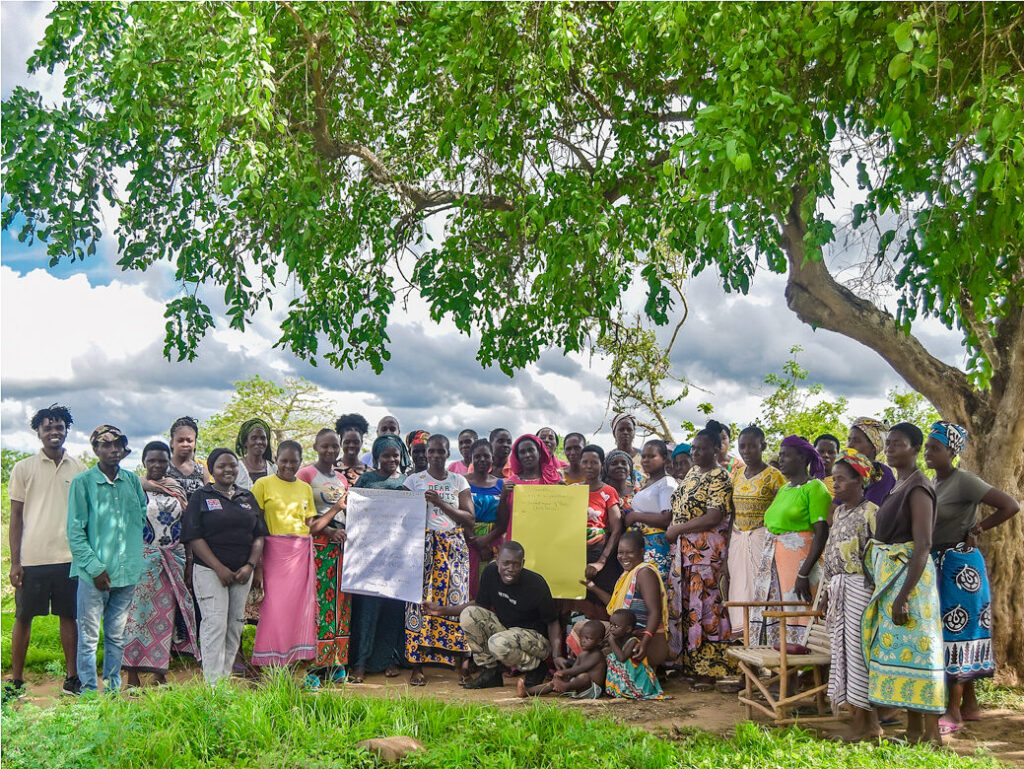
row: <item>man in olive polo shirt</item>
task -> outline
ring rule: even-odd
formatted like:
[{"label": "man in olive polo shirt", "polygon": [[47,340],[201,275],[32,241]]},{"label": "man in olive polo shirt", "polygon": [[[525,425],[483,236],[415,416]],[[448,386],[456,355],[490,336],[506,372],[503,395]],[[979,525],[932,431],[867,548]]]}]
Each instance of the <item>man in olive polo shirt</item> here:
[{"label": "man in olive polo shirt", "polygon": [[33,617],[51,614],[59,616],[60,637],[65,657],[67,676],[62,687],[65,693],[74,694],[78,691],[76,656],[76,602],[77,580],[70,575],[71,555],[66,535],[67,503],[71,480],[86,468],[66,452],[64,446],[73,418],[67,407],[55,404],[36,412],[29,423],[43,445],[38,453],[15,464],[11,473],[9,487],[11,506],[9,537],[11,556],[10,581],[15,589],[15,620],[12,633],[11,680],[4,684],[4,700],[24,695],[23,668],[31,637],[31,626]]},{"label": "man in olive polo shirt", "polygon": [[78,577],[77,605],[78,627],[77,663],[82,692],[97,689],[96,654],[101,620],[104,633],[103,677],[106,691],[116,691],[121,685],[120,673],[124,650],[124,630],[135,588],[143,569],[143,530],[146,519],[147,499],[137,475],[119,467],[120,462],[129,452],[126,435],[112,425],[100,425],[91,435],[91,444],[99,460],[96,466],[76,476],[71,483],[68,505],[67,534],[72,556],[72,574]]}]

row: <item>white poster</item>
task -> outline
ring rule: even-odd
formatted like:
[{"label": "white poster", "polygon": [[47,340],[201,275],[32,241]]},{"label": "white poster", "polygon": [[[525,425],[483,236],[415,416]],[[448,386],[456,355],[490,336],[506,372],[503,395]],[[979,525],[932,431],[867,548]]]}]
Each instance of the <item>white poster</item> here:
[{"label": "white poster", "polygon": [[390,598],[415,603],[422,602],[426,520],[427,509],[423,492],[352,488],[347,495],[347,539],[344,550],[341,586],[343,592]]}]

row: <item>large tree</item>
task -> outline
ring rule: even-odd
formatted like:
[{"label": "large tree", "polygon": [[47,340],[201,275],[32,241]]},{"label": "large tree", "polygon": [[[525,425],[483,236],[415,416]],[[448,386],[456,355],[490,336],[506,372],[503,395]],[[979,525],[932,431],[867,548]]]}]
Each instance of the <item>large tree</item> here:
[{"label": "large tree", "polygon": [[[551,346],[578,351],[617,316],[621,294],[635,276],[647,284],[646,314],[663,324],[671,311],[671,266],[657,259],[657,240],[685,257],[690,274],[715,269],[727,291],[746,291],[759,268],[787,274],[788,305],[804,322],[849,336],[876,351],[942,414],[972,430],[965,464],[1018,497],[1024,482],[1024,347],[1022,251],[1024,138],[1022,17],[1015,4],[772,4],[520,3],[366,3],[61,3],[30,66],[68,71],[63,103],[51,105],[20,88],[3,104],[4,226],[46,243],[53,260],[84,258],[96,251],[102,207],[115,206],[120,264],[132,270],[170,261],[185,289],[168,307],[167,353],[189,356],[214,321],[209,288],[222,292],[230,324],[241,329],[286,279],[295,281],[281,342],[305,357],[322,348],[336,366],[385,362],[388,316],[403,290],[419,291],[434,315],[480,335],[479,359],[511,371]],[[1024,676],[1024,606],[1013,595],[1024,567],[1024,520],[1019,516],[983,541],[993,576],[996,649],[1005,672]],[[935,358],[912,333],[913,322],[929,316],[964,332],[966,366],[957,368]]]}]

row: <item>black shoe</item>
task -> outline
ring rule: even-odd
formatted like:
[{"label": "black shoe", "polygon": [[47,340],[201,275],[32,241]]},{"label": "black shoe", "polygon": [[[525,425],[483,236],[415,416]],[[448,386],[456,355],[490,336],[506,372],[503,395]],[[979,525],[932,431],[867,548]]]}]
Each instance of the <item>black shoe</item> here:
[{"label": "black shoe", "polygon": [[464,688],[469,689],[479,689],[499,687],[503,686],[503,678],[500,669],[496,666],[492,667],[484,668],[477,678],[467,683]]},{"label": "black shoe", "polygon": [[63,694],[71,696],[80,696],[82,685],[78,675],[65,677],[62,687]]},{"label": "black shoe", "polygon": [[542,684],[546,677],[547,672],[544,665],[542,664],[536,668],[525,673],[524,680],[525,685],[529,688]]},{"label": "black shoe", "polygon": [[13,700],[22,698],[26,695],[26,691],[23,680],[16,679],[12,679],[3,683],[2,694],[2,703],[6,703]]}]

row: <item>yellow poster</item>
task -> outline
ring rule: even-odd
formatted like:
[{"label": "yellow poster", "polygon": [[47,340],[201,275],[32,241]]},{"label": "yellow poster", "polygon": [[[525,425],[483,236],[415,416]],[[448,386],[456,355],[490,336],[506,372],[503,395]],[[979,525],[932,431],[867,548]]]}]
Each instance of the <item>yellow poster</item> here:
[{"label": "yellow poster", "polygon": [[516,485],[513,494],[512,538],[525,548],[525,567],[542,575],[547,582],[554,598],[581,599],[585,597],[586,588],[578,581],[585,578],[586,560],[586,533],[589,490],[586,485]]}]

